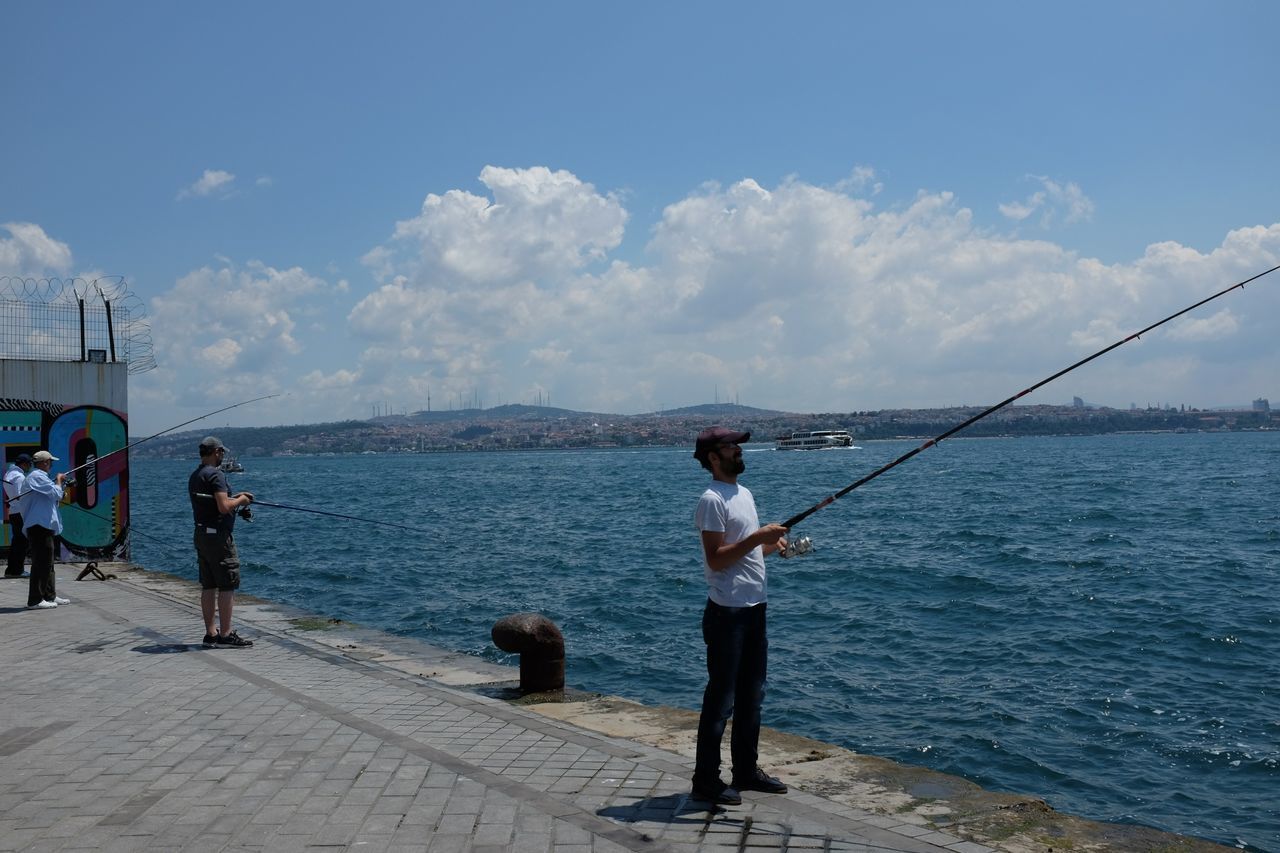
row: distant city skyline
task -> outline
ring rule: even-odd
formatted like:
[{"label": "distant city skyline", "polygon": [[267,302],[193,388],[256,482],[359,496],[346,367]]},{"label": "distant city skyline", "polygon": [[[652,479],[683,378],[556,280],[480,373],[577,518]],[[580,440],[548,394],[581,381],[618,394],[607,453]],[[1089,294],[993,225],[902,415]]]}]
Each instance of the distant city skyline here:
[{"label": "distant city skyline", "polygon": [[[228,413],[231,424],[279,424],[368,417],[375,408],[545,400],[574,410],[640,413],[726,398],[793,412],[990,404],[1173,311],[1279,263],[1280,112],[1273,110],[1280,4],[1087,0],[1062,9],[1000,0],[974,5],[815,2],[799,8],[757,3],[619,4],[313,4],[294,1],[210,7],[72,2],[8,6],[0,99],[8,124],[0,166],[0,276],[66,279],[121,275],[149,313],[156,369],[129,378],[130,428],[152,433],[224,404],[278,392],[281,396]],[[1280,394],[1280,272],[1089,364],[1072,384],[1045,387],[1026,402],[1084,398],[1120,409],[1149,397],[1216,407]]]},{"label": "distant city skyline", "polygon": [[[761,407],[734,401],[719,401],[634,413],[579,410],[534,403],[496,403],[491,405],[418,409],[407,407],[376,406],[369,420],[435,414],[470,412],[488,413],[516,407],[535,410],[544,408],[553,411],[564,411],[582,415],[593,415],[627,417],[662,416],[713,408],[768,412],[802,416],[832,414],[839,415],[867,411],[941,411],[986,408],[1002,401],[919,407],[908,406],[845,410],[791,410]],[[1028,407],[1072,408],[1157,411],[1171,410],[1219,412],[1270,411],[1270,399],[1262,397],[1246,402],[1216,406],[1205,406],[1190,402],[1148,402],[1140,404],[1132,401],[1126,405],[1114,406],[1090,402],[1077,396],[1069,402],[1046,401],[1034,403],[1016,401],[1009,404],[1009,408]]]}]

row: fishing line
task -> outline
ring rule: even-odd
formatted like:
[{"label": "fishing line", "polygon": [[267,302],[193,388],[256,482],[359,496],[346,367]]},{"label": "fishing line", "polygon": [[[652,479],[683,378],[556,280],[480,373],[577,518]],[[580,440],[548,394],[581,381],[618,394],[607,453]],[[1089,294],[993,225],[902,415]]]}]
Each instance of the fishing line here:
[{"label": "fishing line", "polygon": [[968,419],[906,453],[782,523],[784,527],[791,528],[815,512],[911,458],[1041,387],[1164,324],[1253,281],[1280,269],[1278,265],[1230,286],[1128,336],[1061,370],[1003,401]]},{"label": "fishing line", "polygon": [[[125,528],[126,535],[130,536],[137,534],[145,538],[172,546],[171,542],[158,536],[146,533],[137,528],[136,521],[131,517]],[[60,510],[70,509],[103,521],[114,524],[116,520],[111,517],[100,514],[75,504],[67,504],[59,507]]]},{"label": "fishing line", "polygon": [[[435,536],[435,532],[391,522],[377,520],[299,506],[264,501],[254,498],[250,506],[265,506],[309,513],[345,519],[370,524],[392,527],[423,534]],[[196,498],[213,499],[213,495],[202,493],[193,493]],[[244,507],[239,511],[241,512],[249,507]],[[251,517],[245,519],[251,521]]]},{"label": "fishing line", "polygon": [[[64,473],[64,485],[74,485],[74,481],[70,476],[76,472],[97,464],[104,459],[171,432],[180,428],[223,412],[255,402],[281,396],[281,394],[270,394],[244,401],[215,410],[179,424],[152,435],[127,444],[122,447],[96,457]],[[5,499],[10,503],[30,493],[31,488],[21,492],[11,500]]]},{"label": "fishing line", "polygon": [[[199,416],[94,458],[81,465],[67,471],[64,477],[64,486],[74,486],[75,482],[71,475],[75,472],[96,464],[117,453],[123,452],[140,444],[214,415],[251,403],[280,396],[282,394],[272,394],[239,402]],[[115,521],[74,504],[64,505],[106,521]],[[32,491],[32,489],[23,490],[11,500],[6,495],[5,504],[9,505]],[[131,519],[128,529],[130,533],[138,532],[145,537],[149,535],[135,531]],[[160,540],[156,537],[147,537]]]}]

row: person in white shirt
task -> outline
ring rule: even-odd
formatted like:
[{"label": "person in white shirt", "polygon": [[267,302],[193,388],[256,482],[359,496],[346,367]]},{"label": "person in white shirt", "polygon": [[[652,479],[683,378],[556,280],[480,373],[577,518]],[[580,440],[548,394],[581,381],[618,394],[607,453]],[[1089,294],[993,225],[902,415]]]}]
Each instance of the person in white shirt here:
[{"label": "person in white shirt", "polygon": [[27,608],[46,609],[70,603],[69,599],[56,596],[54,570],[55,540],[63,528],[57,507],[63,496],[63,484],[66,474],[61,472],[52,479],[48,474],[57,459],[45,449],[33,454],[33,470],[27,475],[22,502],[24,532],[29,542],[32,564]]},{"label": "person in white shirt", "polygon": [[28,543],[23,530],[23,522],[21,512],[22,498],[26,477],[32,466],[31,456],[25,453],[20,453],[5,472],[3,478],[3,491],[4,507],[11,533],[4,576],[8,578],[21,578],[24,574],[24,565],[28,550]]},{"label": "person in white shirt", "polygon": [[[740,446],[751,434],[716,426],[703,431],[697,438],[694,456],[712,474],[712,482],[700,498],[694,517],[701,536],[705,578],[710,589],[702,621],[703,638],[707,648],[708,685],[705,689],[698,730],[692,797],[712,804],[741,804],[740,790],[785,793],[787,786],[758,767],[758,742],[767,668],[766,602],[767,594],[766,554],[785,552],[787,528],[777,523],[760,526],[752,493],[736,479],[745,469]],[[729,716],[735,720],[731,739],[732,785],[726,785],[720,777],[721,743]]]}]

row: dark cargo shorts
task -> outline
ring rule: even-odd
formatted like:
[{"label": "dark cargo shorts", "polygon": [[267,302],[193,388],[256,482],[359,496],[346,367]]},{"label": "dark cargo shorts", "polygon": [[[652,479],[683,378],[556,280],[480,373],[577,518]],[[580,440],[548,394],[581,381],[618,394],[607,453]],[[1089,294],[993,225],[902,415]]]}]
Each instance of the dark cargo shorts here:
[{"label": "dark cargo shorts", "polygon": [[215,589],[221,591],[232,591],[238,589],[240,582],[240,563],[233,538],[230,533],[205,533],[203,528],[198,528],[193,536],[199,564],[199,578],[202,589]]}]

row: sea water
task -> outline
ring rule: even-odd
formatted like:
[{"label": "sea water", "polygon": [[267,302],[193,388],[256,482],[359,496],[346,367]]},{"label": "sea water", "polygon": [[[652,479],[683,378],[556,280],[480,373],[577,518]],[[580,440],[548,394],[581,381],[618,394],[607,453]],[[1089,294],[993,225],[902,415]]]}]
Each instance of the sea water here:
[{"label": "sea water", "polygon": [[[816,513],[795,529],[814,541],[815,552],[789,561],[770,559],[770,670],[764,724],[856,750],[963,776],[987,788],[1039,796],[1058,809],[1105,821],[1133,822],[1265,850],[1280,850],[1280,432],[951,440],[931,449]],[[693,507],[708,478],[686,448],[251,458],[230,483],[268,501],[423,528],[424,533],[262,506],[236,528],[245,592],[498,661],[516,663],[489,640],[492,623],[513,612],[539,611],[559,625],[567,640],[567,681],[576,688],[697,709],[706,676],[699,624],[705,592]],[[784,452],[749,444],[742,482],[755,493],[761,520],[784,520],[919,444],[887,441],[848,450]],[[130,464],[134,561],[195,578],[186,479],[195,462],[136,459]]]}]

